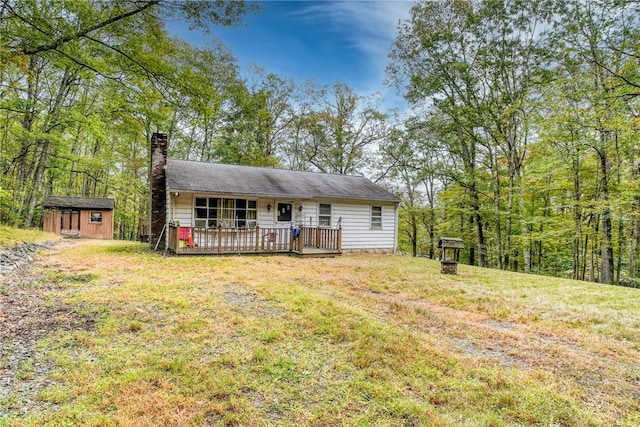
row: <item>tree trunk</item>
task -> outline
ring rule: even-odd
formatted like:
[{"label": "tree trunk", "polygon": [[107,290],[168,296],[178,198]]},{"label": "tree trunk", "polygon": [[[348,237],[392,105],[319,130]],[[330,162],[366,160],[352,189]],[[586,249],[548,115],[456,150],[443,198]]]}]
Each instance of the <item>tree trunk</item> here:
[{"label": "tree trunk", "polygon": [[417,257],[417,251],[418,243],[417,245],[418,237],[418,230],[416,221],[415,214],[411,213],[411,231],[412,251],[412,255],[413,257]]},{"label": "tree trunk", "polygon": [[[518,187],[518,194],[521,229],[521,233],[523,237],[523,241],[522,250],[523,254],[524,270],[525,273],[531,273],[531,262],[532,242],[531,238],[532,230],[531,225],[527,225],[527,221],[524,221],[525,213],[524,195],[522,187],[522,178],[518,177],[519,184]],[[546,188],[550,188],[548,184]],[[527,239],[524,239],[525,235]]]},{"label": "tree trunk", "polygon": [[[601,240],[600,244],[601,254],[601,266],[600,283],[613,284],[614,263],[614,259],[612,243],[612,227],[611,212],[609,204],[610,201],[608,184],[610,165],[604,149],[599,150],[601,167],[601,187],[603,207],[601,218]],[[606,135],[602,135],[602,139],[606,139]]]},{"label": "tree trunk", "polygon": [[572,156],[573,185],[574,189],[574,207],[573,211],[574,223],[574,234],[573,257],[573,279],[584,279],[584,270],[580,276],[581,269],[580,264],[580,248],[582,237],[582,210],[580,206],[581,194],[580,177],[580,173],[579,169],[580,165],[580,159],[577,147]]},{"label": "tree trunk", "polygon": [[430,259],[435,259],[435,190],[434,178],[431,174],[423,181],[427,191],[426,192],[428,203],[428,224],[427,228],[429,236],[429,246],[428,250]]},{"label": "tree trunk", "polygon": [[511,175],[509,178],[509,186],[507,192],[506,212],[505,227],[505,238],[504,255],[505,259],[504,263],[505,269],[511,268],[512,261],[511,259],[512,251],[511,247],[512,225],[513,194],[513,178]]},{"label": "tree trunk", "polygon": [[459,129],[458,135],[460,147],[467,177],[465,185],[468,189],[470,195],[472,216],[476,226],[476,241],[478,253],[478,267],[487,267],[486,252],[486,246],[483,228],[482,216],[480,208],[481,204],[477,188],[476,165],[476,148],[475,140],[467,141],[465,137]]},{"label": "tree trunk", "polygon": [[[629,250],[629,276],[633,279],[638,276],[638,252],[640,245],[640,196],[634,196],[634,208],[631,215],[630,245]],[[636,180],[640,175],[640,161],[634,159],[634,166],[632,175]]]},{"label": "tree trunk", "polygon": [[[629,254],[629,275],[632,279],[638,277],[638,248],[640,245],[640,222],[635,215],[631,229],[631,234]],[[640,208],[640,203],[636,200],[636,213]]]},{"label": "tree trunk", "polygon": [[[469,251],[469,265],[475,265],[475,255],[476,249],[474,246],[470,246]],[[469,224],[470,228],[473,228],[474,224],[474,220],[473,216],[469,216]]]},{"label": "tree trunk", "polygon": [[500,181],[497,163],[491,149],[489,149],[488,152],[491,158],[490,163],[492,166],[492,170],[494,190],[494,201],[495,223],[497,260],[499,269],[503,269],[503,259],[502,236],[501,216],[500,201],[501,194],[500,187]]},{"label": "tree trunk", "polygon": [[478,267],[487,267],[486,254],[486,247],[483,229],[481,212],[480,211],[480,202],[478,193],[476,187],[475,180],[470,190],[472,211],[476,227],[476,233],[478,253]]},{"label": "tree trunk", "polygon": [[432,207],[430,207],[429,214],[429,259],[435,259],[435,209]]},{"label": "tree trunk", "polygon": [[591,282],[595,282],[597,281],[596,272],[597,267],[596,266],[597,260],[595,244],[595,240],[591,242],[590,260],[589,269],[589,281]]},{"label": "tree trunk", "polygon": [[635,210],[632,214],[629,247],[629,276],[633,279],[638,276],[638,250],[640,246],[640,197],[636,196],[634,199]]},{"label": "tree trunk", "polygon": [[586,276],[587,258],[589,240],[589,236],[585,235],[584,239],[584,243],[582,247],[582,265],[581,274],[579,278],[581,280],[585,280]]},{"label": "tree trunk", "polygon": [[620,284],[620,275],[622,267],[622,249],[625,244],[624,226],[624,222],[622,219],[622,212],[619,212],[618,229],[618,250],[616,266],[615,273],[615,284]]},{"label": "tree trunk", "polygon": [[49,140],[46,140],[43,144],[42,150],[34,178],[34,185],[31,192],[28,203],[28,208],[24,223],[26,228],[32,227],[32,225],[36,205],[39,195],[40,187],[43,180],[45,168],[48,157],[51,144]]},{"label": "tree trunk", "polygon": [[[44,177],[45,168],[49,159],[50,152],[52,147],[50,138],[36,140],[37,146],[43,145],[40,156],[36,163],[37,165],[33,178],[33,185],[29,193],[27,211],[24,220],[24,224],[27,228],[32,226],[35,209]],[[49,134],[58,121],[60,114],[60,109],[71,87],[75,73],[70,67],[67,67],[60,81],[60,85],[57,92],[56,97],[48,112],[48,116],[45,121],[42,128],[42,133]]]}]

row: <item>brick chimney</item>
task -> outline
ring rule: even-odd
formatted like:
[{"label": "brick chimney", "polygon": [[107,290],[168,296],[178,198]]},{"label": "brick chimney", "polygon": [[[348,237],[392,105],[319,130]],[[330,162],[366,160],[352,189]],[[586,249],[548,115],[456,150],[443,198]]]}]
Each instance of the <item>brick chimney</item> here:
[{"label": "brick chimney", "polygon": [[162,230],[166,222],[166,180],[164,167],[166,163],[168,143],[167,135],[160,133],[153,133],[151,140],[150,163],[150,174],[149,178],[150,188],[150,229],[149,241],[152,248],[157,246],[158,250],[164,250],[165,246],[167,229],[159,244],[158,243]]}]

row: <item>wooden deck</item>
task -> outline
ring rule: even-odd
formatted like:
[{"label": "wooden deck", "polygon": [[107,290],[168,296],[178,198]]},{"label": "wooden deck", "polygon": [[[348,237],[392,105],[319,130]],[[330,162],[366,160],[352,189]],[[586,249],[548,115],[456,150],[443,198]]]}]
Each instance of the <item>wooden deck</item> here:
[{"label": "wooden deck", "polygon": [[208,229],[192,227],[182,227],[170,225],[168,229],[169,242],[168,249],[177,255],[211,255],[254,254],[288,254],[306,257],[332,257],[341,255],[341,236],[342,232],[340,227],[335,229],[314,227],[288,228],[262,228],[258,227],[245,229],[219,228]]},{"label": "wooden deck", "polygon": [[302,253],[296,251],[292,252],[294,254],[300,257],[309,258],[327,258],[331,257],[340,256],[343,252],[335,250],[311,247],[305,247],[304,252]]}]

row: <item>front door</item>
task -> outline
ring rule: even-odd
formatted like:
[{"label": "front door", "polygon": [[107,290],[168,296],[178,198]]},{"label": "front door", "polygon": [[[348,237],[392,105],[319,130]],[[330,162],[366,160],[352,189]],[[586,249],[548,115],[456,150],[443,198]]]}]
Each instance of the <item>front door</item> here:
[{"label": "front door", "polygon": [[281,226],[282,225],[290,225],[292,221],[292,203],[288,202],[277,202],[277,224]]}]

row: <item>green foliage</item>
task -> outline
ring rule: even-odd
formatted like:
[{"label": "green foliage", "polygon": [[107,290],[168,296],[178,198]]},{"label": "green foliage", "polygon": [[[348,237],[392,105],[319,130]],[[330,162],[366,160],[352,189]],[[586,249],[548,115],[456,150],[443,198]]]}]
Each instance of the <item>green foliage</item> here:
[{"label": "green foliage", "polygon": [[[0,121],[2,125],[0,167],[3,171],[0,183],[0,218],[3,222],[28,226],[39,223],[40,203],[45,195],[112,197],[116,199],[116,229],[119,238],[136,238],[139,223],[146,211],[147,140],[156,129],[181,129],[188,133],[204,122],[191,119],[205,117],[204,125],[215,119],[223,95],[229,86],[237,84],[234,60],[222,46],[213,43],[211,49],[196,49],[167,35],[163,20],[185,21],[197,29],[216,25],[235,25],[241,21],[244,14],[257,8],[244,2],[102,1],[79,1],[66,2],[6,2],[0,22],[0,43],[3,59],[0,66]],[[185,158],[198,148],[190,147]]]},{"label": "green foliage", "polygon": [[34,229],[20,229],[2,224],[0,224],[0,247],[9,247],[23,243],[34,243],[57,240],[60,237]]},{"label": "green foliage", "polygon": [[367,148],[376,141],[367,134],[356,135],[359,117],[373,124],[382,121],[381,114],[370,109],[358,116],[363,100],[344,84],[336,87],[341,112],[327,108],[332,128],[326,137],[344,136],[335,146],[327,139],[322,148],[329,156],[322,160],[308,154],[314,150],[298,139],[303,125],[308,125],[313,111],[330,104],[327,92],[312,85],[297,88],[293,81],[256,69],[246,82],[238,77],[238,64],[226,47],[212,38],[200,49],[169,36],[165,22],[182,22],[208,33],[213,25],[237,25],[245,14],[259,9],[254,3],[218,1],[79,1],[65,2],[6,2],[0,25],[0,113],[0,146],[0,221],[23,226],[39,225],[43,197],[50,195],[112,197],[116,199],[115,224],[117,239],[137,239],[139,226],[148,217],[148,140],[155,130],[168,133],[170,157],[276,167],[287,163],[294,169],[319,169],[351,173],[361,170],[369,161]]},{"label": "green foliage", "polygon": [[115,197],[116,237],[136,240],[141,222],[148,216],[147,172],[149,135],[158,130],[168,133],[170,157],[340,173],[369,173],[374,167],[378,178],[403,199],[398,237],[401,251],[418,255],[435,256],[434,239],[445,234],[460,237],[466,242],[461,260],[478,265],[634,285],[640,272],[640,180],[638,130],[638,105],[640,32],[635,2],[493,1],[420,1],[413,6],[411,19],[401,23],[388,70],[391,82],[400,88],[417,112],[391,131],[389,117],[380,110],[377,98],[361,96],[342,83],[329,88],[309,83],[300,85],[257,67],[245,81],[238,77],[238,64],[225,46],[213,39],[199,49],[168,36],[165,22],[185,22],[192,28],[207,30],[213,25],[237,25],[244,15],[257,9],[253,3],[217,1],[4,1],[0,39],[0,223],[32,227],[40,222],[42,199],[48,195]]},{"label": "green foliage", "polygon": [[322,172],[337,174],[360,174],[374,161],[370,151],[378,144],[382,143],[389,134],[386,115],[377,110],[375,97],[365,97],[357,95],[351,88],[344,84],[335,84],[330,95],[323,89],[321,101],[325,104],[318,108],[298,115],[290,148],[304,163]]},{"label": "green foliage", "polygon": [[[438,185],[438,232],[460,236],[465,240],[470,263],[614,283],[637,277],[640,252],[640,222],[636,213],[640,205],[638,156],[637,107],[638,82],[637,49],[640,32],[636,4],[615,2],[516,1],[512,2],[420,1],[412,8],[411,19],[401,23],[387,72],[395,85],[402,89],[408,101],[426,111],[404,126],[409,130],[420,126],[429,132],[411,136],[418,141],[434,140],[436,144],[411,143],[414,159],[436,152],[441,166],[436,169],[416,162],[398,161],[391,148],[384,151],[406,194],[420,194],[428,187],[419,180],[425,174],[434,176]],[[429,205],[419,198],[407,198],[399,235],[416,232],[415,212]],[[418,235],[409,240],[424,240],[424,228],[418,226]]]}]

